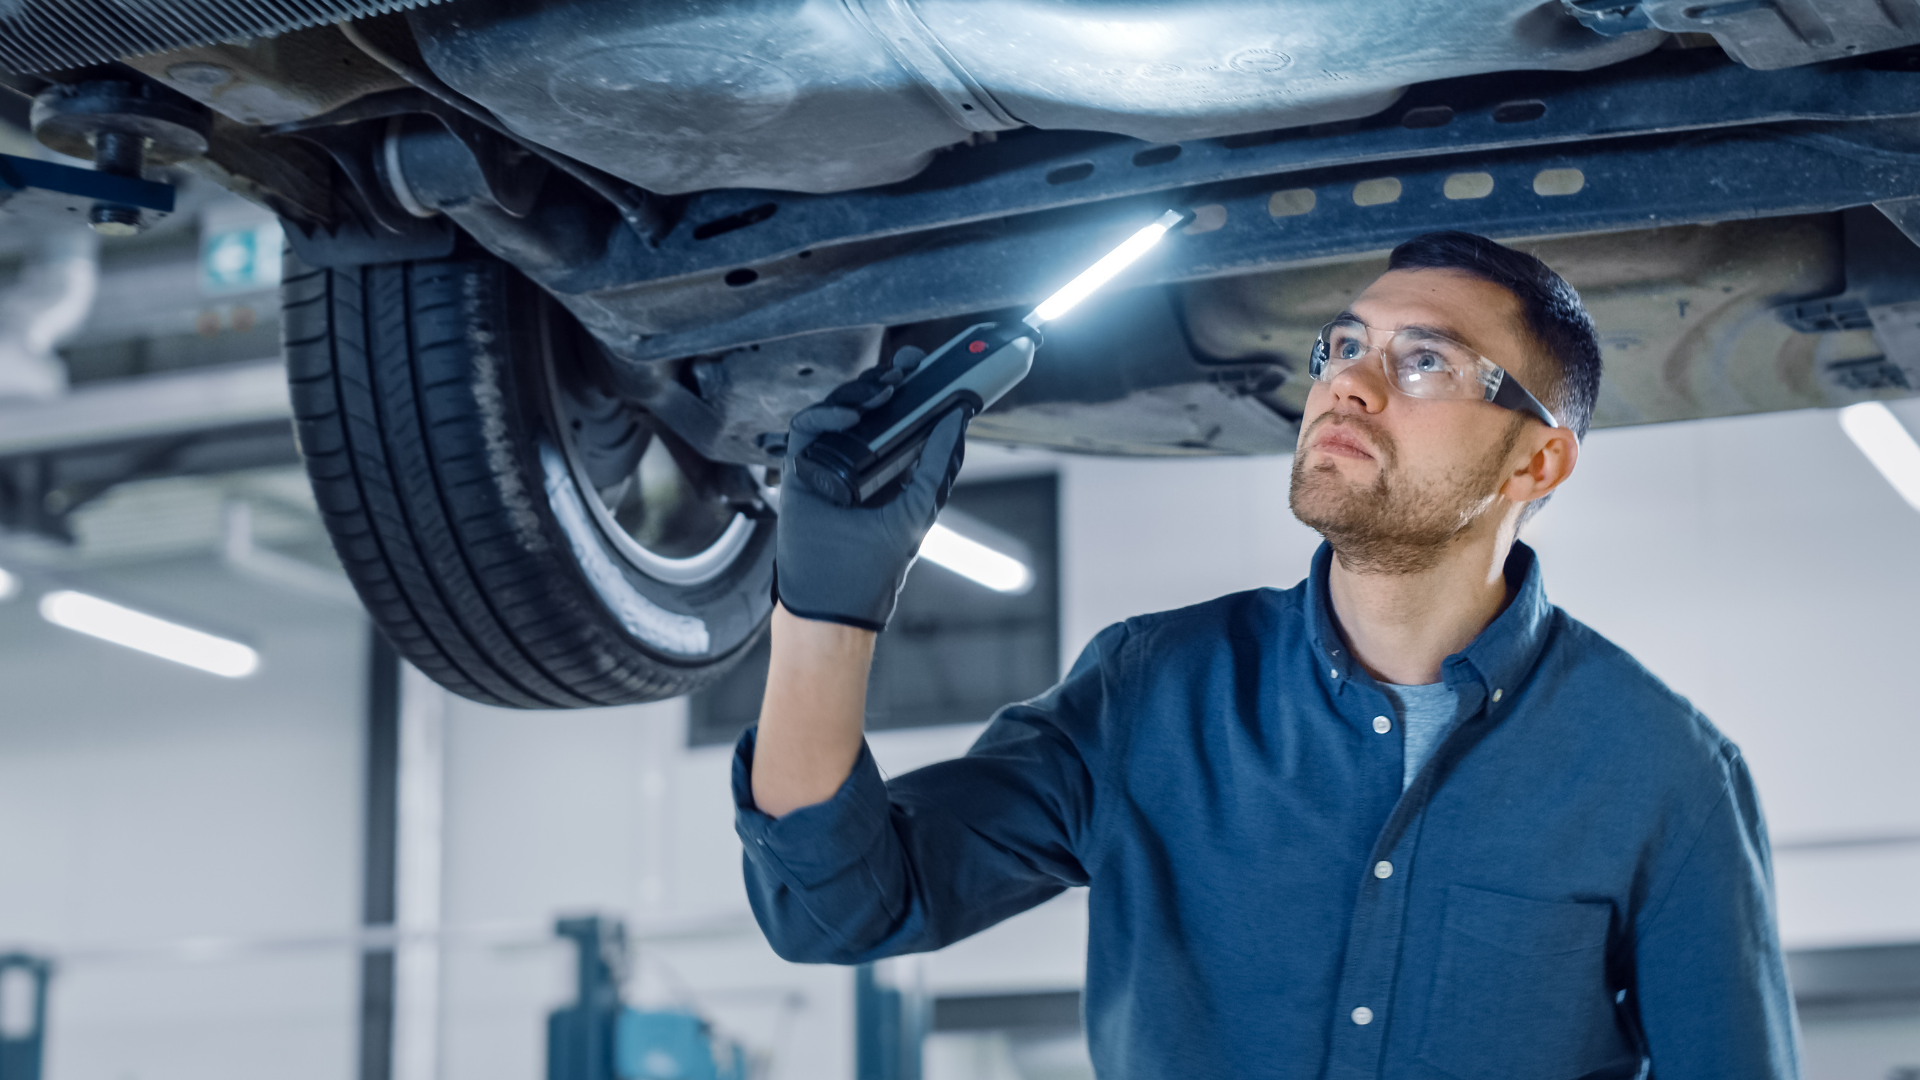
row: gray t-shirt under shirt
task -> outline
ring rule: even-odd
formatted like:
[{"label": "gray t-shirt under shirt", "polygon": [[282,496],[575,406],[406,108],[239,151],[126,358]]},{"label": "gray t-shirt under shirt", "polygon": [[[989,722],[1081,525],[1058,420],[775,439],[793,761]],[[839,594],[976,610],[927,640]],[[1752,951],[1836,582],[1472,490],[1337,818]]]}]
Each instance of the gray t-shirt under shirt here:
[{"label": "gray t-shirt under shirt", "polygon": [[1403,732],[1404,755],[1403,774],[1403,791],[1410,785],[1412,780],[1431,755],[1453,721],[1456,709],[1456,695],[1444,682],[1422,685],[1381,684],[1396,706]]}]

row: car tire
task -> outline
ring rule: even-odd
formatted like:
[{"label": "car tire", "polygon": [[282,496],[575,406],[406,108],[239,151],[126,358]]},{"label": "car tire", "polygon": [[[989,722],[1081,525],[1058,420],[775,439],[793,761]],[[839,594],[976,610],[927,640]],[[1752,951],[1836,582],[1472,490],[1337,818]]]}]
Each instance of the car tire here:
[{"label": "car tire", "polygon": [[451,692],[488,705],[535,709],[592,707],[658,700],[692,692],[724,674],[763,634],[771,608],[773,521],[761,480],[745,468],[704,461],[643,412],[596,389],[586,362],[595,346],[563,310],[504,262],[482,253],[431,261],[325,269],[306,266],[289,252],[282,288],[284,338],[297,436],[316,498],[339,559],[379,630],[409,662]]}]

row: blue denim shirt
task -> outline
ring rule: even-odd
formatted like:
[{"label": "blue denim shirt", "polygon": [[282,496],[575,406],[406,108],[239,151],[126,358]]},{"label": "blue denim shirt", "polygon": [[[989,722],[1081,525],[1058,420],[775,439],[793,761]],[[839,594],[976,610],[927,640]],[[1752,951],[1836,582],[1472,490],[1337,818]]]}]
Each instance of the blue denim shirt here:
[{"label": "blue denim shirt", "polygon": [[1566,1080],[1637,1075],[1648,1058],[1656,1080],[1796,1077],[1798,1044],[1775,924],[1768,842],[1753,786],[1737,748],[1627,654],[1546,601],[1534,552],[1517,544],[1505,570],[1515,595],[1505,610],[1442,670],[1459,703],[1452,729],[1403,794],[1401,730],[1379,685],[1353,664],[1330,619],[1325,546],[1301,586],[1236,594],[1183,610],[1130,619],[1099,634],[1056,688],[1001,710],[967,755],[882,782],[868,752],[831,800],[773,819],[754,808],[749,785],[753,732],[740,740],[733,777],[749,898],[770,943],[788,960],[851,963],[943,947],[1075,886],[1090,886],[1085,1017],[1092,1057],[1103,1080],[1290,1077]]}]

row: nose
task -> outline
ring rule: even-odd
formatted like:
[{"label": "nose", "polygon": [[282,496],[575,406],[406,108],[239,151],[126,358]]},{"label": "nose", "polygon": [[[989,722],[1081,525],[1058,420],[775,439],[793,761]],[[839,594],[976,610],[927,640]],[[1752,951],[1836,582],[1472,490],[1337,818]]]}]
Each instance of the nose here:
[{"label": "nose", "polygon": [[1337,373],[1327,384],[1333,396],[1333,409],[1355,411],[1365,414],[1376,414],[1384,409],[1388,395],[1382,350],[1375,346],[1370,347],[1367,354]]}]

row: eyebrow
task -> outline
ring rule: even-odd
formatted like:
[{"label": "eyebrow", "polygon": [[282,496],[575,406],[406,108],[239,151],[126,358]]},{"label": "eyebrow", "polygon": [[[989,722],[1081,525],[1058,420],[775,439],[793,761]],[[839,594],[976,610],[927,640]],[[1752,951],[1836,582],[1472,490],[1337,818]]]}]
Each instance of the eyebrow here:
[{"label": "eyebrow", "polygon": [[[1419,336],[1439,337],[1465,345],[1469,348],[1475,347],[1467,344],[1459,333],[1446,327],[1438,327],[1422,324],[1412,324],[1398,328],[1395,333],[1411,332]],[[1367,325],[1366,322],[1349,309],[1341,312],[1334,321],[1351,321]]]}]

